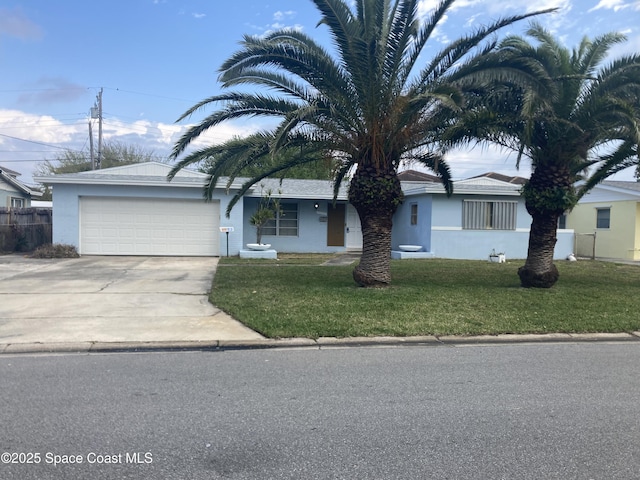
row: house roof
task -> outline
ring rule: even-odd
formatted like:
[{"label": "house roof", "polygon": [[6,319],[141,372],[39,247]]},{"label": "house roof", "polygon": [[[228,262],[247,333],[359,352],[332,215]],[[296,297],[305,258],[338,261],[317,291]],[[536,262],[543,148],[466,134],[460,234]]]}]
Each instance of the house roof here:
[{"label": "house roof", "polygon": [[[496,195],[519,196],[522,185],[527,180],[521,177],[510,177],[492,172],[454,182],[454,194],[479,195]],[[411,182],[402,182],[403,191],[406,196],[425,194],[445,193],[445,190],[439,178],[435,177],[437,181]]]},{"label": "house roof", "polygon": [[477,180],[490,179],[497,180],[501,182],[519,185],[524,185],[528,179],[518,176],[509,176],[501,174],[494,172],[488,172],[474,177],[470,177],[470,178],[466,180]]},{"label": "house roof", "polygon": [[[47,185],[66,184],[105,185],[161,186],[188,187],[200,187],[204,186],[208,178],[207,174],[187,169],[183,169],[178,172],[172,181],[167,180],[167,176],[173,166],[157,162],[145,162],[136,164],[110,168],[102,170],[96,170],[67,174],[63,174],[35,177],[36,181]],[[230,190],[240,188],[240,184],[236,182],[230,186]],[[219,188],[226,188],[225,184]]]},{"label": "house roof", "polygon": [[640,182],[632,181],[605,181],[600,184],[606,187],[629,190],[637,192],[640,192]]},{"label": "house roof", "polygon": [[[333,181],[323,180],[291,179],[286,178],[281,181],[280,179],[267,178],[262,180],[254,186],[247,196],[256,197],[262,196],[266,190],[271,190],[273,198],[325,199],[333,199],[334,191]],[[345,201],[348,197],[348,185],[343,183],[340,187],[338,194],[337,199]],[[238,178],[235,180],[243,183],[247,181],[247,178]]]},{"label": "house roof", "polygon": [[584,195],[579,201],[579,204],[584,204],[619,201],[640,201],[640,183],[633,181],[605,181],[598,184]]},{"label": "house roof", "polygon": [[27,195],[34,197],[38,197],[42,196],[42,193],[36,190],[35,190],[18,180],[17,181],[17,177],[21,174],[5,167],[0,166],[0,181],[3,181],[12,186],[19,191]]},{"label": "house roof", "polygon": [[[137,164],[85,172],[37,177],[36,181],[47,184],[123,185],[144,186],[203,187],[208,179],[208,174],[186,169],[180,170],[170,183],[166,177],[173,166],[158,162],[147,162]],[[324,180],[289,179],[268,178],[259,182],[248,191],[247,197],[261,197],[265,190],[271,190],[273,198],[333,199],[334,189],[332,181]],[[454,193],[459,194],[519,195],[520,184],[513,181],[516,177],[509,177],[493,173],[454,182]],[[445,190],[438,177],[426,173],[409,170],[399,174],[405,195],[430,194],[444,194]],[[228,177],[223,177],[218,183],[217,188],[221,189],[238,190],[249,178],[237,178],[228,186]],[[342,184],[339,190],[337,199],[342,200],[348,199],[348,184]]]},{"label": "house roof", "polygon": [[440,178],[434,175],[429,174],[422,172],[414,170],[406,170],[398,173],[398,177],[401,182],[441,182]]}]

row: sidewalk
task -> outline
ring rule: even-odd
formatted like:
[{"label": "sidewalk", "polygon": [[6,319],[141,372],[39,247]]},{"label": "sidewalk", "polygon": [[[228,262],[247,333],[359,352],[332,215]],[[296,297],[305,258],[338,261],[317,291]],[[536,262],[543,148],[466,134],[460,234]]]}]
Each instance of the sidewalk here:
[{"label": "sidewalk", "polygon": [[[356,346],[448,346],[518,344],[549,342],[640,342],[640,332],[611,334],[490,335],[469,337],[445,336],[268,339],[232,318],[209,303],[208,294],[217,265],[216,258],[144,257],[83,257],[75,259],[38,260],[18,255],[0,256],[0,354],[67,352],[72,353],[166,351],[203,351],[270,348],[340,348]],[[354,262],[358,253],[337,256],[339,262]]]}]

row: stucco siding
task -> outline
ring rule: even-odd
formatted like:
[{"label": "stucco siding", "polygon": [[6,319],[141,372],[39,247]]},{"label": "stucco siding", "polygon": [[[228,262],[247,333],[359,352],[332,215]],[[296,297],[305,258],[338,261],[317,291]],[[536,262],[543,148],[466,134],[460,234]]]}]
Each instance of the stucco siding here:
[{"label": "stucco siding", "polygon": [[11,205],[10,198],[21,198],[25,200],[24,204],[25,208],[31,206],[31,196],[20,191],[14,187],[0,180],[0,207],[10,207]]},{"label": "stucco siding", "polygon": [[[77,185],[59,184],[54,187],[53,232],[53,242],[73,245],[79,248],[80,234],[79,230],[80,226],[80,198],[84,196],[97,197],[160,198],[202,199],[202,188],[154,187],[99,185]],[[222,191],[214,195],[214,199],[220,201],[220,226],[234,226],[235,232],[229,235],[229,254],[237,255],[242,244],[241,234],[236,232],[242,232],[242,201],[234,208],[229,219],[223,216],[231,197]],[[226,234],[217,231],[219,237],[220,255],[226,255]]]},{"label": "stucco siding", "polygon": [[[290,199],[282,198],[280,203],[296,203],[298,207],[298,236],[263,235],[261,242],[271,244],[272,248],[279,252],[294,253],[317,253],[340,252],[345,251],[346,247],[333,247],[327,246],[327,217],[328,205],[332,202],[324,200],[320,201],[317,212],[314,206],[315,201],[298,199]],[[243,221],[243,244],[256,243],[256,228],[250,224],[250,218],[257,208],[260,198],[245,197],[243,201],[244,206]]]},{"label": "stucco siding", "polygon": [[[615,258],[628,260],[640,258],[637,241],[637,228],[638,205],[636,201],[607,201],[578,204],[568,216],[567,226],[574,229],[577,234],[596,234],[595,253],[596,257]],[[610,208],[610,228],[597,228],[597,209]]]},{"label": "stucco siding", "polygon": [[[488,259],[489,254],[493,252],[506,254],[507,259],[524,259],[527,255],[531,217],[526,210],[524,200],[520,197],[454,195],[454,198],[434,197],[433,202],[433,212],[431,238],[431,250],[436,257],[462,259]],[[463,229],[462,208],[463,200],[504,201],[517,201],[515,230],[479,230]],[[558,239],[554,253],[554,259],[563,259],[573,252],[573,242],[574,236],[572,230],[559,230],[557,234]]]},{"label": "stucco siding", "polygon": [[[408,196],[402,205],[400,205],[393,218],[392,250],[397,250],[399,245],[421,245],[426,252],[431,251],[431,237],[432,209],[433,199],[432,195]],[[411,217],[412,205],[416,205],[417,209],[417,224],[411,225]]]}]

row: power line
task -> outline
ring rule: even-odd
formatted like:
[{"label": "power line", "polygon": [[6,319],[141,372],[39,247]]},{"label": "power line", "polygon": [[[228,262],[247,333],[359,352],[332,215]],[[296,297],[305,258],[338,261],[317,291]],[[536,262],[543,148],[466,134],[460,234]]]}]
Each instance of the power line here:
[{"label": "power line", "polygon": [[0,133],[0,136],[20,141],[46,146],[52,148],[54,148],[64,150],[69,150],[68,148],[55,145],[53,145],[41,142],[30,140],[25,139],[8,135]]},{"label": "power line", "polygon": [[137,95],[146,96],[171,100],[183,102],[197,103],[195,101],[179,98],[160,95],[140,92],[126,90],[118,88],[114,88],[104,87],[106,91],[107,90],[126,93],[129,93]]}]

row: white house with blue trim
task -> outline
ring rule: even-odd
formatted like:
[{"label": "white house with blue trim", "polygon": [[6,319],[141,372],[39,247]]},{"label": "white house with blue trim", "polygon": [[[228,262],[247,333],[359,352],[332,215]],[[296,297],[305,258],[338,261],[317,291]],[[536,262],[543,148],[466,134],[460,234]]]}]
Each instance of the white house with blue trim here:
[{"label": "white house with blue trim", "polygon": [[[342,186],[334,206],[332,182],[319,180],[267,179],[255,186],[234,206],[228,219],[225,213],[231,199],[241,186],[243,179],[237,179],[227,188],[226,181],[222,180],[207,203],[203,198],[203,189],[208,175],[198,172],[182,169],[170,183],[165,177],[172,167],[155,161],[95,171],[39,177],[34,180],[53,187],[53,242],[75,245],[81,255],[130,255],[219,256],[239,254],[246,244],[256,242],[255,229],[248,221],[266,190],[280,200],[281,213],[263,232],[263,241],[279,252],[306,253],[356,251],[362,249],[362,237],[358,215],[347,199],[347,186]],[[426,177],[426,181],[402,181],[405,200],[395,215],[392,239],[394,249],[403,244],[419,245],[422,251],[436,257],[449,258],[486,259],[492,251],[505,253],[508,258],[526,258],[530,219],[519,193],[520,186],[487,176],[455,182],[453,197],[447,197],[442,185]],[[555,258],[565,258],[573,249],[573,231],[560,230]]]}]

